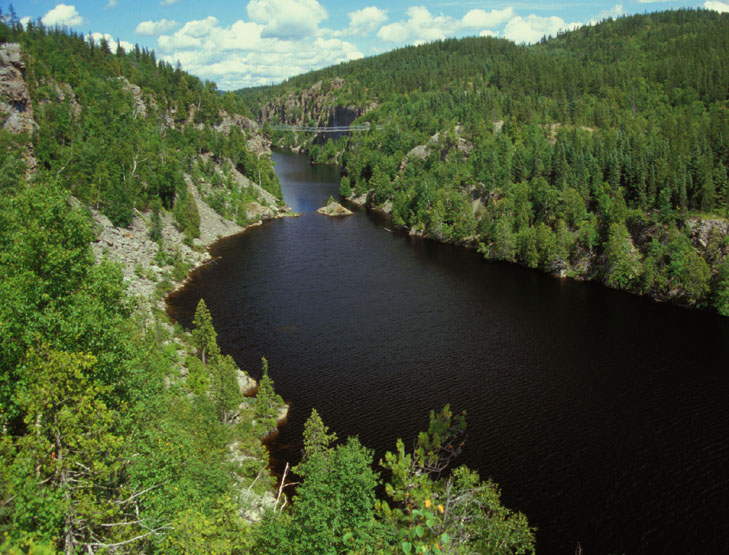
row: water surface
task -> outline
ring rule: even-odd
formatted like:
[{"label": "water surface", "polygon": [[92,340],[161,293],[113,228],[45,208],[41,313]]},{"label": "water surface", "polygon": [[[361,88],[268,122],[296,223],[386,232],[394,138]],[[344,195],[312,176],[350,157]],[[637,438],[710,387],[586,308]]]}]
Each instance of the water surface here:
[{"label": "water surface", "polygon": [[689,311],[606,289],[598,285],[558,279],[514,265],[486,262],[473,251],[412,238],[386,229],[387,223],[362,211],[345,219],[331,219],[314,213],[339,188],[336,168],[309,166],[303,157],[286,153],[274,154],[286,201],[303,217],[270,222],[214,246],[218,262],[196,272],[190,285],[168,301],[171,315],[188,326],[201,296],[210,308],[222,349],[257,378],[260,374],[260,356],[267,356],[277,391],[291,404],[290,419],[271,448],[275,465],[298,460],[303,424],[314,406],[338,436],[356,435],[380,457],[402,436],[408,445],[427,424],[427,412],[446,403],[468,412],[469,437],[461,461],[501,484],[504,503],[525,513],[538,530],[538,552],[573,554],[579,541],[586,553],[728,553],[729,445],[729,321],[711,314]]}]

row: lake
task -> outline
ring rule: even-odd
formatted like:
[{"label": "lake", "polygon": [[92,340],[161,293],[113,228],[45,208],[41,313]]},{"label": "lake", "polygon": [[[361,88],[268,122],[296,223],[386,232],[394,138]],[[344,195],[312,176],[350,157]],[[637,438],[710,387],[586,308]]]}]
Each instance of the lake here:
[{"label": "lake", "polygon": [[466,410],[469,434],[463,455],[458,460],[500,484],[506,506],[524,512],[537,529],[538,553],[573,553],[579,541],[586,554],[623,553],[729,553],[729,319],[655,302],[588,283],[559,279],[511,264],[487,262],[474,251],[415,238],[391,230],[387,219],[361,210],[346,219],[331,219],[313,212],[338,191],[337,168],[309,165],[302,155],[279,152],[273,154],[286,202],[303,216],[273,221],[213,245],[217,262],[197,270],[186,288],[168,299],[169,315],[189,327],[198,300],[203,296],[211,312],[221,348],[257,379],[265,355],[277,390],[291,406],[289,420],[270,447],[274,468],[298,461],[303,424],[314,406],[327,425],[341,437],[356,435],[380,457],[402,436],[407,446],[428,423],[428,412],[449,402],[455,411]]}]

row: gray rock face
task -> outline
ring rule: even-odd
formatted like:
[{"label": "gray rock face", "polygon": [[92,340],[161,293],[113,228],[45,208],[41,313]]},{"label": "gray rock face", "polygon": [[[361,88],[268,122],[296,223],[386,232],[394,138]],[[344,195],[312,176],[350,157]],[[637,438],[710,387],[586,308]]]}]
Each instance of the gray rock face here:
[{"label": "gray rock face", "polygon": [[20,45],[16,43],[8,43],[0,46],[0,113],[4,114],[3,128],[12,133],[32,133],[37,126],[33,118],[33,111],[28,86],[24,79],[25,64],[22,59]]},{"label": "gray rock face", "polygon": [[318,209],[317,212],[320,214],[332,217],[338,217],[351,215],[354,213],[348,209],[337,202],[330,202],[325,206]]},{"label": "gray rock face", "polygon": [[[167,269],[157,266],[155,261],[159,246],[149,236],[151,214],[136,213],[129,228],[115,228],[108,218],[99,212],[92,210],[93,217],[102,230],[97,240],[92,246],[97,259],[107,257],[113,261],[121,263],[123,273],[131,294],[149,299],[154,291],[157,283],[163,279]],[[201,200],[195,187],[189,185],[188,190],[195,198],[200,216],[200,228],[201,236],[197,243],[201,246],[208,246],[220,237],[242,232],[244,228],[224,219]],[[198,252],[185,244],[183,234],[176,229],[171,213],[163,214],[163,224],[162,235],[165,246],[172,251],[178,250],[184,261],[195,268],[211,259],[206,251]]]},{"label": "gray rock face", "polygon": [[[125,77],[118,77],[119,81],[121,81],[124,90],[132,94],[135,104],[134,117],[148,118],[148,111],[147,106],[144,100],[144,95],[142,89],[138,85],[130,83]],[[156,110],[157,107],[155,102],[151,99],[152,107]]]},{"label": "gray rock face", "polygon": [[285,97],[277,99],[261,107],[260,121],[279,122],[284,124],[297,126],[306,125],[313,121],[322,126],[349,125],[358,117],[374,108],[376,104],[365,106],[350,105],[346,106],[338,105],[335,92],[343,87],[344,82],[340,77],[326,82],[319,81],[309,88],[296,93],[292,93]]},{"label": "gray rock face", "polygon": [[214,127],[215,130],[226,135],[230,134],[232,128],[236,127],[244,131],[246,135],[250,135],[247,141],[247,146],[248,150],[260,156],[262,155],[267,156],[271,154],[270,143],[264,136],[260,134],[258,124],[254,121],[239,114],[232,114],[222,111],[221,114],[222,118],[220,123]]},{"label": "gray rock face", "polygon": [[692,241],[695,247],[706,248],[711,240],[713,234],[723,239],[729,235],[729,221],[723,219],[713,218],[691,218],[686,220],[685,224],[689,230]]}]

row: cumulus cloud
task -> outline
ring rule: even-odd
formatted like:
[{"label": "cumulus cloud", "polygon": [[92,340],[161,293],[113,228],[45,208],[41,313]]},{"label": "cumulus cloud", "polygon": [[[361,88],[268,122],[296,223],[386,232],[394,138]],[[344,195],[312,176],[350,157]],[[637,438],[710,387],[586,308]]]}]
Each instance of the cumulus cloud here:
[{"label": "cumulus cloud", "polygon": [[118,6],[118,0],[109,0],[104,9],[110,9]]},{"label": "cumulus cloud", "polygon": [[167,7],[177,3],[180,0],[160,0],[160,5],[164,7]]},{"label": "cumulus cloud", "polygon": [[461,22],[454,18],[442,15],[433,16],[425,6],[415,6],[408,9],[406,13],[408,20],[394,23],[381,27],[376,37],[389,42],[403,42],[412,41],[417,44],[444,38],[455,33],[461,26]]},{"label": "cumulus cloud", "polygon": [[354,44],[336,37],[326,37],[316,29],[319,36],[299,38],[282,38],[266,36],[266,22],[245,21],[239,20],[228,26],[221,25],[214,16],[201,20],[189,21],[174,33],[160,35],[157,40],[162,59],[172,64],[180,62],[185,70],[203,78],[216,81],[221,89],[227,90],[279,82],[294,75],[324,66],[360,58],[364,56]]},{"label": "cumulus cloud", "polygon": [[462,27],[467,28],[475,28],[488,29],[493,28],[511,19],[514,15],[514,11],[512,7],[508,7],[501,10],[496,9],[489,11],[478,9],[473,9],[466,13],[461,20]]},{"label": "cumulus cloud", "polygon": [[518,43],[533,43],[537,42],[544,36],[556,35],[560,31],[571,30],[580,27],[582,24],[578,22],[573,22],[569,23],[557,16],[546,17],[542,17],[532,14],[526,17],[517,16],[511,19],[506,25],[503,32],[504,37]]},{"label": "cumulus cloud", "polygon": [[321,22],[328,17],[326,9],[316,0],[251,0],[247,6],[247,14],[253,22],[264,25],[262,37],[273,37],[283,39],[296,39],[315,35]]},{"label": "cumulus cloud", "polygon": [[73,5],[59,4],[44,15],[41,20],[44,25],[49,27],[58,26],[67,26],[69,27],[81,25],[83,21],[83,19]]},{"label": "cumulus cloud", "polygon": [[377,38],[386,41],[396,43],[409,41],[410,36],[410,32],[404,23],[397,22],[382,27],[377,34]]},{"label": "cumulus cloud", "polygon": [[126,41],[121,40],[117,41],[112,35],[107,33],[94,32],[86,35],[86,40],[90,42],[93,40],[93,42],[98,45],[104,38],[106,40],[112,52],[116,51],[117,46],[121,46],[127,53],[134,49],[134,45]]},{"label": "cumulus cloud", "polygon": [[387,10],[382,10],[374,6],[371,6],[348,13],[348,16],[350,21],[349,26],[343,33],[349,35],[357,35],[363,37],[374,31],[384,23],[387,19]]},{"label": "cumulus cloud", "polygon": [[718,1],[712,0],[708,0],[704,3],[703,7],[708,10],[713,10],[721,13],[725,13],[729,12],[729,3]]},{"label": "cumulus cloud", "polygon": [[[514,10],[510,7],[488,11],[480,9],[473,9],[469,11],[460,19],[443,15],[434,16],[424,6],[416,6],[408,9],[406,13],[407,19],[382,26],[378,32],[377,37],[384,41],[396,43],[411,42],[417,45],[426,42],[446,38],[462,31],[471,32],[475,30],[484,31],[495,28],[514,17]],[[487,33],[482,33],[481,36],[491,36],[497,34],[493,30]]]},{"label": "cumulus cloud", "polygon": [[179,25],[175,20],[160,19],[162,20],[155,21],[151,20],[140,22],[135,29],[135,33],[139,35],[150,36],[157,36],[167,32],[173,29]]},{"label": "cumulus cloud", "polygon": [[616,4],[613,8],[602,11],[589,21],[590,24],[595,24],[600,22],[609,18],[616,18],[625,14],[622,4]]}]

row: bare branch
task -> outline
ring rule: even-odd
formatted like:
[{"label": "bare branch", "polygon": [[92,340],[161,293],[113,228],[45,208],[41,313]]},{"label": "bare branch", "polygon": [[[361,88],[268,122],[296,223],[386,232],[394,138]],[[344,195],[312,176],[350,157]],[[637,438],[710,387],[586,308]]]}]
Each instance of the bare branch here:
[{"label": "bare branch", "polygon": [[279,488],[277,497],[274,504],[274,511],[275,511],[283,491],[284,486],[287,474],[289,467],[289,463],[287,462],[285,466],[284,472],[283,474],[281,483]]},{"label": "bare branch", "polygon": [[169,525],[164,525],[148,532],[121,542],[110,544],[99,542],[92,542],[87,544],[87,547],[92,546],[96,547],[109,548],[117,547],[138,541],[156,533],[161,530],[166,529],[172,527]]},{"label": "bare branch", "polygon": [[152,486],[133,495],[124,501],[115,502],[119,505],[125,505],[127,504],[136,498],[144,494],[165,484],[167,482],[163,482]]}]

